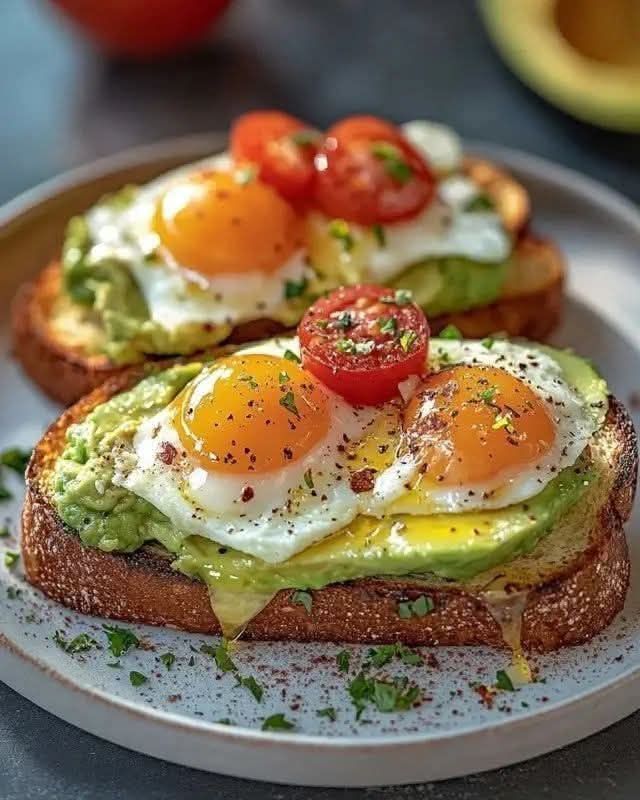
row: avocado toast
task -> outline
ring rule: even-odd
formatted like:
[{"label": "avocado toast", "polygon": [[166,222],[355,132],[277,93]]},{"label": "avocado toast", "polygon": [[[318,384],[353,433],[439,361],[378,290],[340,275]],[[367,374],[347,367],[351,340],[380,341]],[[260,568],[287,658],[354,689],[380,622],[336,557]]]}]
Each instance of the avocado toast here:
[{"label": "avocado toast", "polygon": [[[497,332],[543,340],[557,324],[562,310],[564,259],[552,241],[537,238],[529,231],[530,203],[526,189],[495,164],[461,155],[459,141],[453,132],[427,123],[410,123],[401,129],[370,117],[343,120],[322,136],[304,126],[271,141],[295,145],[295,155],[322,188],[307,187],[301,201],[292,175],[282,174],[258,152],[238,150],[235,140],[242,142],[242,118],[232,131],[231,152],[183,168],[142,187],[126,187],[69,223],[62,255],[20,292],[13,306],[13,349],[28,375],[50,396],[65,404],[72,403],[114,374],[134,364],[170,356],[197,354],[221,343],[257,340],[293,328],[314,299],[337,286],[371,280],[411,291],[428,315],[434,333],[453,323],[469,338]],[[330,171],[308,166],[310,157],[329,159],[334,141],[348,154],[363,150],[361,126],[374,131],[366,141],[367,169],[377,189],[353,199]]]},{"label": "avocado toast", "polygon": [[[629,417],[588,363],[568,353],[533,347],[516,351],[531,360],[551,358],[592,415],[596,429],[573,466],[561,470],[538,494],[506,507],[450,514],[359,516],[344,529],[275,564],[199,536],[181,534],[158,509],[114,483],[110,454],[122,436],[130,438],[146,420],[174,400],[203,370],[202,364],[134,368],[115,377],[66,412],[38,444],[28,471],[22,547],[27,578],[52,598],[83,612],[135,622],[172,626],[198,632],[214,632],[242,633],[246,638],[360,642],[400,641],[410,644],[441,645],[463,644],[508,645],[543,651],[585,641],[607,626],[623,605],[629,578],[628,552],[623,530],[634,497],[637,468],[636,438]],[[510,344],[452,342],[447,339],[431,341],[431,359],[441,373],[456,367],[458,347],[494,351],[499,364]],[[509,436],[501,409],[492,427]]]}]

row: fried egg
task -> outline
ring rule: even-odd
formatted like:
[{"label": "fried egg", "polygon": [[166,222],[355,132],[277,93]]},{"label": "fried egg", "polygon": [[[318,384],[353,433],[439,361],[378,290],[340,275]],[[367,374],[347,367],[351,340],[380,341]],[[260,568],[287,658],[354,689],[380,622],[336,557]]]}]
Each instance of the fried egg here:
[{"label": "fried egg", "polygon": [[484,343],[435,340],[434,357],[439,360],[439,369],[430,373],[416,385],[404,408],[402,430],[392,458],[380,467],[365,510],[372,515],[454,513],[482,509],[500,508],[523,501],[539,493],[561,470],[574,464],[587,445],[598,424],[598,417],[566,381],[558,364],[542,351],[503,341]]},{"label": "fried egg", "polygon": [[461,164],[461,144],[455,133],[444,126],[416,121],[403,126],[403,133],[439,174],[435,199],[415,218],[369,229],[353,223],[331,220],[318,213],[312,213],[307,222],[307,237],[311,263],[321,271],[330,275],[336,272],[336,263],[351,282],[370,282],[385,283],[398,276],[409,267],[424,260],[443,257],[459,257],[486,264],[500,263],[508,258],[512,249],[512,240],[498,213],[491,209],[478,210],[473,203],[482,194],[477,184],[459,171]]},{"label": "fried egg", "polygon": [[297,344],[273,342],[220,359],[206,368],[163,411],[145,421],[137,431],[130,450],[117,457],[115,482],[155,505],[183,534],[196,534],[277,564],[351,522],[359,512],[358,494],[351,486],[344,450],[352,442],[363,438],[375,414],[374,410],[351,407],[302,368],[286,349]]},{"label": "fried egg", "polygon": [[302,241],[303,223],[294,208],[272,188],[258,179],[248,168],[235,167],[228,155],[224,154],[172,172],[140,188],[124,208],[112,203],[102,203],[89,211],[86,218],[93,246],[90,256],[94,261],[109,258],[119,259],[128,265],[146,301],[151,318],[170,331],[187,324],[234,324],[261,317],[276,317],[284,302],[287,282],[301,282],[310,274]]}]

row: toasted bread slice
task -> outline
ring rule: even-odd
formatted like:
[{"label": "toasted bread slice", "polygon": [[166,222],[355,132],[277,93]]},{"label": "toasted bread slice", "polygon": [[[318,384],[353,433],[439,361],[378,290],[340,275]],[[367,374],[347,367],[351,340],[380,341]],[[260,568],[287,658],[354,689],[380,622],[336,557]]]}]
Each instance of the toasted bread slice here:
[{"label": "toasted bread slice", "polygon": [[[521,625],[522,644],[526,649],[544,651],[584,641],[606,627],[623,605],[629,579],[629,560],[623,525],[630,513],[636,484],[638,458],[635,432],[623,406],[612,397],[606,421],[589,446],[601,477],[589,487],[581,500],[530,553],[464,582],[417,577],[361,579],[314,590],[311,612],[292,602],[292,591],[281,591],[249,624],[244,635],[251,639],[359,642],[401,641],[416,645],[501,645]],[[60,519],[50,497],[49,476],[64,446],[66,429],[113,395],[132,387],[146,372],[141,367],[119,374],[63,414],[38,444],[28,469],[26,501],[23,514],[22,550],[27,579],[51,598],[81,612],[138,623],[169,626],[200,633],[220,633],[220,627],[212,611],[205,585],[171,569],[171,556],[159,546],[146,546],[132,555],[110,554],[87,547]],[[433,599],[434,611],[421,618],[401,619],[398,614],[398,602],[427,594]]]},{"label": "toasted bread slice", "polygon": [[[33,282],[24,286],[15,299],[12,311],[13,351],[28,376],[51,398],[65,405],[71,404],[125,368],[114,365],[105,355],[92,355],[101,334],[96,322],[87,317],[84,311],[67,302],[60,290],[61,274],[59,263],[53,262]],[[494,332],[543,340],[558,323],[562,308],[564,269],[563,258],[551,242],[526,236],[517,243],[517,257],[506,284],[504,295],[498,302],[485,307],[429,319],[433,333],[437,333],[448,324],[455,324],[466,338],[480,338]],[[265,318],[236,327],[229,341],[235,343],[262,339],[284,331],[279,323]]]}]

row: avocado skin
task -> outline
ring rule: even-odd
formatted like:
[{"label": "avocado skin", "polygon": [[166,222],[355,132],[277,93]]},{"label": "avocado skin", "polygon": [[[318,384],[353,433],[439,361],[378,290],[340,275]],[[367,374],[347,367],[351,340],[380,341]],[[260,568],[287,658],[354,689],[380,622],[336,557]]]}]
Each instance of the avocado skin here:
[{"label": "avocado skin", "polygon": [[[524,503],[493,511],[414,517],[405,515],[382,520],[361,516],[344,530],[315,545],[282,564],[272,565],[198,537],[185,537],[152,504],[113,484],[112,451],[116,442],[133,435],[140,421],[162,410],[202,368],[202,363],[179,365],[147,377],[130,390],[97,407],[84,421],[69,428],[66,447],[51,476],[54,502],[61,519],[78,534],[85,545],[109,552],[133,552],[149,541],[156,541],[177,557],[174,567],[220,589],[239,587],[267,593],[283,588],[311,589],[359,577],[431,573],[446,579],[466,579],[531,550],[597,477],[586,454],[574,466],[563,471],[536,496]],[[546,347],[542,349],[558,361],[566,378],[591,406],[606,405],[607,386],[588,362],[570,353]]]}]

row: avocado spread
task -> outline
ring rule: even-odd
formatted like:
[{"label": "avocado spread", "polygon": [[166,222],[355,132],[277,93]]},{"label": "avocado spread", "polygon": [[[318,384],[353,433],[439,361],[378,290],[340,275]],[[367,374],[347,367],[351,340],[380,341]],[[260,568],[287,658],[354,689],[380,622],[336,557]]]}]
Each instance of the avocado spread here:
[{"label": "avocado spread", "polygon": [[[113,456],[132,438],[140,422],[163,409],[202,368],[202,363],[193,363],[150,374],[130,390],[95,408],[84,421],[69,428],[66,446],[51,475],[54,503],[63,521],[78,534],[86,545],[108,551],[132,552],[147,542],[158,542],[175,556],[174,567],[207,583],[213,597],[235,592],[267,598],[281,588],[313,589],[337,582],[367,576],[434,574],[443,578],[465,580],[530,550],[578,500],[597,472],[586,450],[575,465],[560,472],[539,494],[523,503],[496,510],[417,516],[395,515],[382,520],[360,515],[349,526],[281,564],[270,564],[197,536],[184,534],[150,503],[113,484]],[[560,365],[565,377],[591,408],[606,409],[607,386],[587,362],[567,352],[544,348]]]},{"label": "avocado spread", "polygon": [[[137,196],[138,188],[131,186],[105,198],[87,215],[74,217],[68,224],[62,255],[62,276],[63,302],[59,303],[59,316],[73,311],[70,327],[77,327],[78,310],[83,311],[83,322],[89,322],[97,331],[96,335],[84,338],[83,345],[91,354],[103,353],[116,364],[138,363],[150,355],[183,355],[202,351],[224,341],[233,330],[233,320],[214,323],[188,322],[169,329],[152,316],[136,278],[134,266],[117,248],[93,241],[89,219],[91,213],[110,212],[109,219],[127,209]],[[509,260],[497,263],[484,263],[457,256],[439,256],[413,263],[387,283],[393,287],[413,290],[415,300],[430,315],[457,312],[492,303],[500,296],[509,268]],[[287,327],[296,325],[308,307],[326,291],[341,285],[362,282],[368,279],[363,272],[366,262],[356,267],[350,264],[350,255],[337,249],[330,260],[331,268],[324,264],[311,265],[308,279],[283,282],[282,302],[277,308],[270,310],[268,316]],[[141,255],[148,267],[162,266],[154,250]],[[203,293],[203,288],[189,284],[189,293]],[[384,249],[387,245],[379,241],[378,246]]]}]

